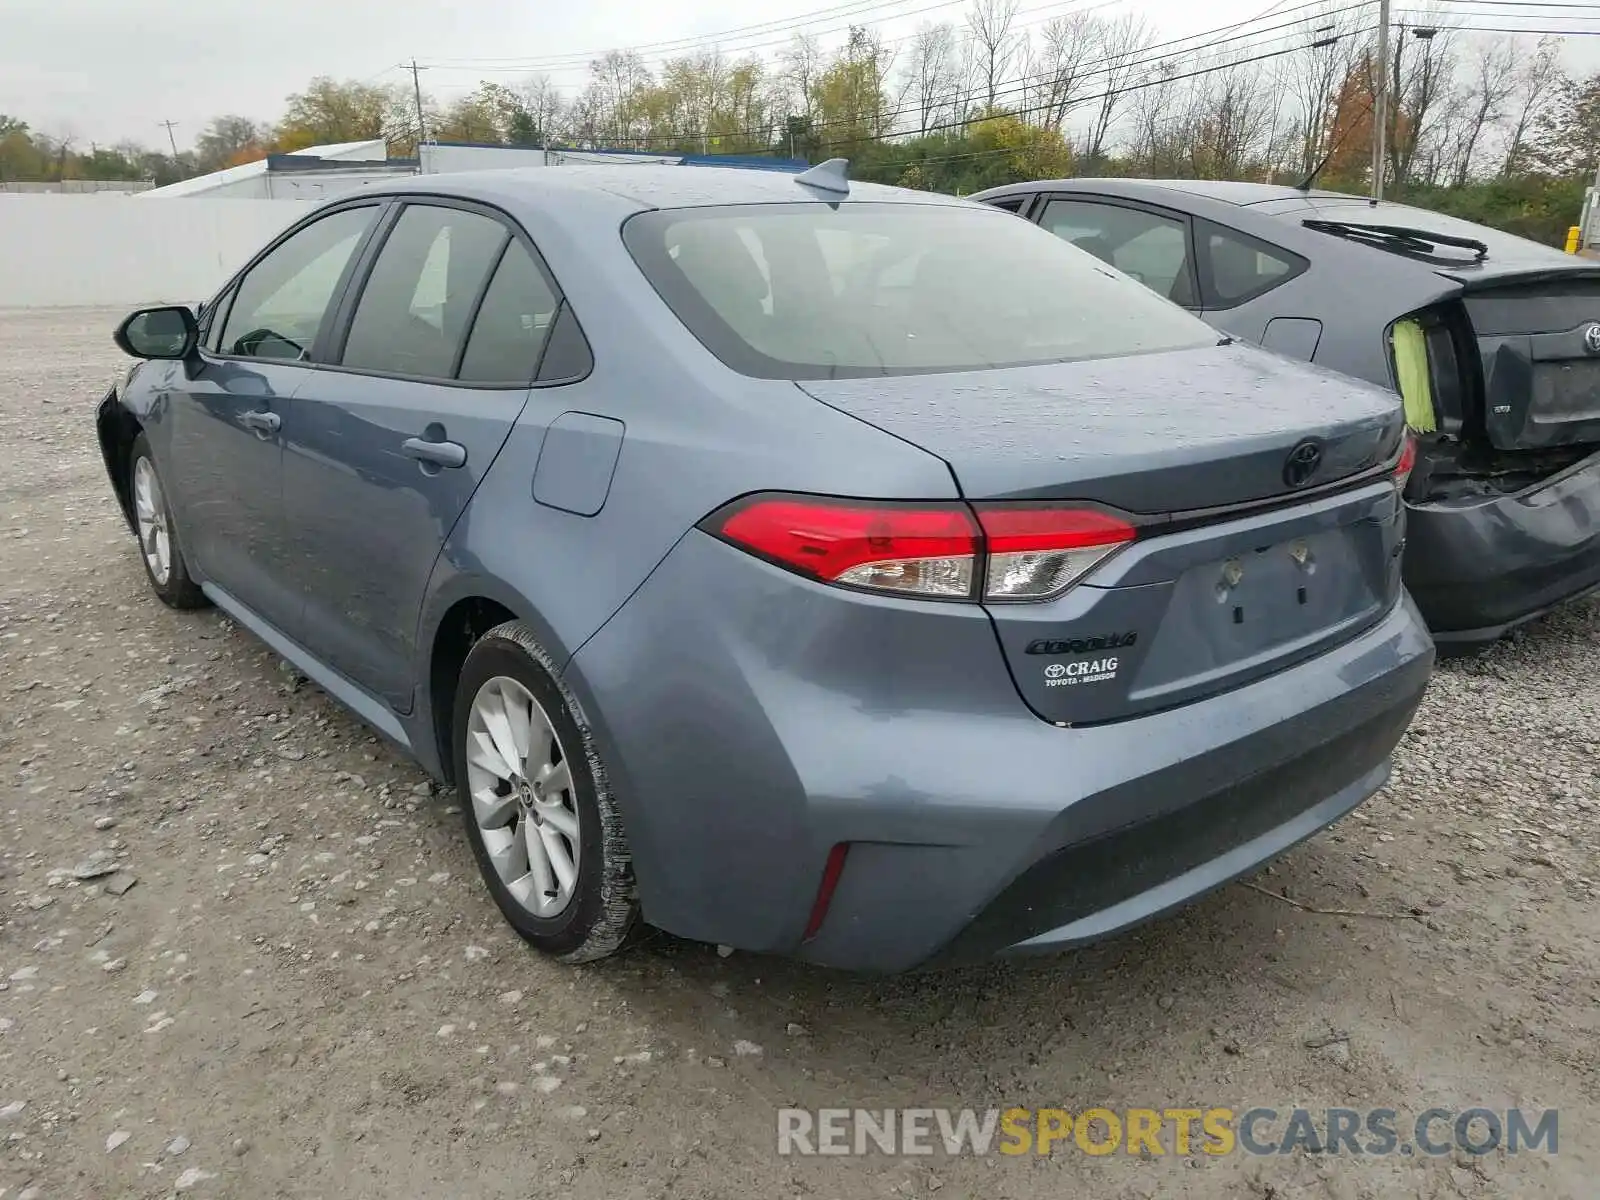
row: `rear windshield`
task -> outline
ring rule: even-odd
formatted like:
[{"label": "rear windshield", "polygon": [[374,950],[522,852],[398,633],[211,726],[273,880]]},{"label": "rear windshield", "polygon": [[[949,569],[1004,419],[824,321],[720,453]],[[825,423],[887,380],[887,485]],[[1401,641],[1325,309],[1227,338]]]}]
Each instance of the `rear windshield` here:
[{"label": "rear windshield", "polygon": [[1214,344],[1218,337],[1203,322],[1082,250],[1006,212],[973,206],[848,202],[838,206],[810,203],[651,211],[634,217],[624,226],[624,239],[640,268],[683,323],[728,366],[744,374],[766,378],[809,379],[969,370],[1137,354]]}]

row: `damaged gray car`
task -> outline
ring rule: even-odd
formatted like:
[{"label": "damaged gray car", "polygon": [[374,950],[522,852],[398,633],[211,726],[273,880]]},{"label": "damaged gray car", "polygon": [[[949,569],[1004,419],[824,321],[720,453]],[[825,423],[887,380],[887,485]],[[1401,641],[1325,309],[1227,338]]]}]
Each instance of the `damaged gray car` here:
[{"label": "damaged gray car", "polygon": [[1076,179],[998,187],[973,197],[1034,221],[1235,336],[1396,390],[1419,448],[1405,494],[1409,509],[1404,579],[1442,649],[1477,646],[1600,585],[1600,264],[1504,232],[1412,207],[1331,192],[1255,183]]}]

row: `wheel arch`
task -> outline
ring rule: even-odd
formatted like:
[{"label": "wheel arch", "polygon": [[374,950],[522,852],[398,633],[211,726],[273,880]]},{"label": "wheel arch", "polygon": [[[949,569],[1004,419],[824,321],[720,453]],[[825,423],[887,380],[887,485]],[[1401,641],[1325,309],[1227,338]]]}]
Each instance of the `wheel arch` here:
[{"label": "wheel arch", "polygon": [[96,434],[105,467],[124,519],[130,530],[135,530],[129,468],[133,445],[144,429],[136,415],[121,403],[115,396],[110,396],[102,403],[97,413]]},{"label": "wheel arch", "polygon": [[420,661],[418,700],[413,713],[413,750],[427,771],[448,783],[454,784],[453,722],[457,685],[461,668],[474,644],[490,629],[512,619],[528,624],[555,664],[564,665],[570,655],[553,630],[525,598],[492,578],[476,576],[457,576],[430,598],[417,644],[426,650]]}]

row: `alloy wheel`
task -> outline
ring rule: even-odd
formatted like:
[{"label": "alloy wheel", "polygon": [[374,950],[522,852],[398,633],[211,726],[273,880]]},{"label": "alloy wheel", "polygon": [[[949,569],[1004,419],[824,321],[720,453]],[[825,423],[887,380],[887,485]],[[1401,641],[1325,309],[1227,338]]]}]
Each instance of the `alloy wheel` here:
[{"label": "alloy wheel", "polygon": [[172,548],[165,501],[160,481],[149,459],[142,456],[136,460],[133,475],[133,496],[137,529],[141,547],[148,569],[158,585],[165,586],[170,579],[172,567]]},{"label": "alloy wheel", "polygon": [[533,916],[547,920],[561,914],[572,901],[580,863],[579,817],[569,761],[549,717],[527,688],[507,676],[495,676],[480,686],[471,707],[466,734],[467,781],[476,824],[498,878],[518,904]]}]

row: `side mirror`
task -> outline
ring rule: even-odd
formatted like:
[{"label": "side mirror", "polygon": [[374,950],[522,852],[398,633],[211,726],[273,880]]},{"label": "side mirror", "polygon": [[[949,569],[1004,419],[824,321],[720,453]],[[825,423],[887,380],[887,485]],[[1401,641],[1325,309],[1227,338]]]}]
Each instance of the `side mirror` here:
[{"label": "side mirror", "polygon": [[195,350],[198,340],[198,322],[190,308],[179,306],[164,306],[139,310],[127,317],[116,329],[113,339],[118,347],[131,356],[143,359],[176,360],[188,358]]}]

